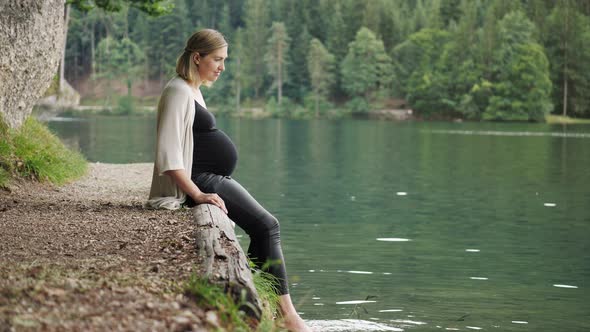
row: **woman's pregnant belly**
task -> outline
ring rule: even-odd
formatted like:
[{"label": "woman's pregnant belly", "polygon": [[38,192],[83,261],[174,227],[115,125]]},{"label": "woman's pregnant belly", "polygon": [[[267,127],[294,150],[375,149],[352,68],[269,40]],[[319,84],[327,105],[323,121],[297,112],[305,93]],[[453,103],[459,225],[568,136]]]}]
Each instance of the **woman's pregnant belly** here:
[{"label": "woman's pregnant belly", "polygon": [[221,175],[228,176],[232,174],[236,166],[238,157],[236,147],[228,136],[221,130],[216,129],[206,132],[199,132],[195,138],[195,150],[193,164],[193,172],[201,173],[202,172],[210,172]]}]

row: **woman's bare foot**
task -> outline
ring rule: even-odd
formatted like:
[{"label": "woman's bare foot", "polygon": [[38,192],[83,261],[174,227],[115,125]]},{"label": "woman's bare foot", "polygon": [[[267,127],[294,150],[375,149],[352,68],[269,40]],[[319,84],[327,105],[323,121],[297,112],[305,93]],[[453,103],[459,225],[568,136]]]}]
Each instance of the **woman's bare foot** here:
[{"label": "woman's bare foot", "polygon": [[295,315],[288,316],[284,316],[283,318],[284,326],[288,331],[295,332],[312,332],[312,331],[305,323],[298,314],[295,313]]},{"label": "woman's bare foot", "polygon": [[284,326],[287,329],[292,332],[313,332],[305,323],[298,314],[295,309],[293,305],[289,294],[279,296],[279,307],[282,315]]}]

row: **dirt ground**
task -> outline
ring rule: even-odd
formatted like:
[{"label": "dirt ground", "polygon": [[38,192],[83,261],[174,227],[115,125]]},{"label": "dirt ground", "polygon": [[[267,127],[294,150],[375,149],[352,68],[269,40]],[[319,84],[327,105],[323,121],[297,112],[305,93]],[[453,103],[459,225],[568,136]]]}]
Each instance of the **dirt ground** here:
[{"label": "dirt ground", "polygon": [[27,182],[15,184],[10,191],[0,191],[0,331],[155,331],[209,331],[219,323],[215,312],[204,312],[183,295],[183,287],[198,263],[194,248],[194,228],[189,210],[177,211],[149,210],[142,206],[148,195],[152,169],[152,164],[113,165],[96,163],[90,165],[88,174],[84,178],[63,187]]}]

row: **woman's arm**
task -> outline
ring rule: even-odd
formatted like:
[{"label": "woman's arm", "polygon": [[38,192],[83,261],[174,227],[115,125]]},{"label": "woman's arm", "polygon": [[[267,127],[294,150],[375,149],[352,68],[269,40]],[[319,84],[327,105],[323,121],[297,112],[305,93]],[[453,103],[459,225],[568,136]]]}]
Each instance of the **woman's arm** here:
[{"label": "woman's arm", "polygon": [[213,194],[203,193],[187,175],[184,169],[177,169],[164,172],[167,176],[170,176],[180,189],[193,199],[197,204],[206,203],[215,205],[222,209],[226,214],[228,213],[224,203],[222,199],[217,194]]}]

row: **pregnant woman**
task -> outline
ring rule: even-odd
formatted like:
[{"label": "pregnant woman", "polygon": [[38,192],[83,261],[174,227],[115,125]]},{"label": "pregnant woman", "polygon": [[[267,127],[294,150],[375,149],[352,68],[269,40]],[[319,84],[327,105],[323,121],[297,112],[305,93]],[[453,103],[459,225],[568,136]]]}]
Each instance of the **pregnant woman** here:
[{"label": "pregnant woman", "polygon": [[182,55],[178,58],[176,68],[177,76],[168,82],[158,103],[156,157],[148,205],[154,208],[179,209],[183,204],[190,207],[203,203],[214,204],[220,208],[249,235],[251,241],[248,251],[249,258],[260,267],[267,262],[272,262],[267,271],[278,279],[279,305],[286,328],[292,331],[310,331],[295,310],[289,294],[286,272],[280,241],[279,224],[275,217],[263,208],[231,175],[236,166],[238,156],[236,148],[230,138],[215,126],[215,116],[208,111],[200,89],[202,85],[209,86],[214,83],[225,69],[224,63],[228,53],[228,45],[221,33],[210,28],[194,33],[188,40]]}]

